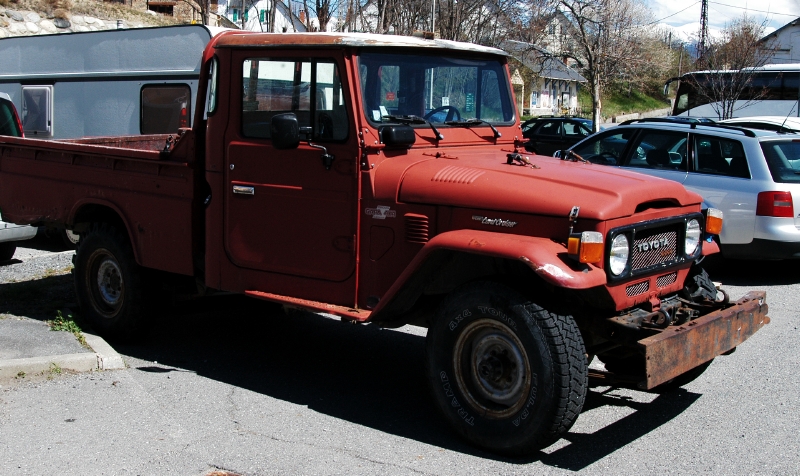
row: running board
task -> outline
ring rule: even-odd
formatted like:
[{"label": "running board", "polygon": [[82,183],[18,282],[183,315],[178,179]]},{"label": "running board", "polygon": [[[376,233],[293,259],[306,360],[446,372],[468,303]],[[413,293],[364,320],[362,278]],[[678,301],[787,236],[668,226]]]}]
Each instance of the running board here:
[{"label": "running board", "polygon": [[355,309],[350,307],[334,305],[329,303],[320,302],[263,292],[262,291],[246,290],[245,295],[274,302],[280,303],[285,305],[297,307],[316,312],[326,313],[336,315],[351,321],[362,322],[366,321],[371,315],[371,311]]}]

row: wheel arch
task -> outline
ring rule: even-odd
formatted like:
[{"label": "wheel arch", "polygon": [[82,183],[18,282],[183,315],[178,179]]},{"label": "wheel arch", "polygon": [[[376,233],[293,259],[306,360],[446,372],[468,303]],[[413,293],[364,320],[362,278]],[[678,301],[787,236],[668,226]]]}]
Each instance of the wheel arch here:
[{"label": "wheel arch", "polygon": [[137,262],[139,262],[138,250],[133,238],[130,227],[121,210],[112,203],[100,201],[83,200],[76,203],[71,212],[67,224],[72,226],[73,231],[80,234],[88,232],[92,223],[106,223],[117,228],[120,232],[127,236]]},{"label": "wheel arch", "polygon": [[437,235],[421,250],[392,286],[372,312],[369,320],[386,325],[401,325],[415,319],[415,307],[424,306],[420,301],[420,296],[445,295],[465,283],[479,279],[486,279],[503,282],[524,293],[528,293],[543,286],[577,290],[593,288],[606,283],[605,271],[596,267],[573,262],[567,257],[566,247],[549,239],[474,230],[458,230]]}]

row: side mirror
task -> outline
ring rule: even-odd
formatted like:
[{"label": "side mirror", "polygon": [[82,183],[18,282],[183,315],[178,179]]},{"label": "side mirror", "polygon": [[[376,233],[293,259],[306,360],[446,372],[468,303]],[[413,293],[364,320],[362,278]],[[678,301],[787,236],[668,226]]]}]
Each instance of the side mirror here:
[{"label": "side mirror", "polygon": [[299,124],[296,115],[292,113],[285,113],[273,116],[270,123],[270,133],[273,145],[277,149],[281,150],[298,148],[300,137]]},{"label": "side mirror", "polygon": [[396,125],[394,126],[386,126],[381,128],[380,131],[381,142],[390,147],[397,146],[410,147],[416,142],[416,135],[412,127],[405,125]]}]

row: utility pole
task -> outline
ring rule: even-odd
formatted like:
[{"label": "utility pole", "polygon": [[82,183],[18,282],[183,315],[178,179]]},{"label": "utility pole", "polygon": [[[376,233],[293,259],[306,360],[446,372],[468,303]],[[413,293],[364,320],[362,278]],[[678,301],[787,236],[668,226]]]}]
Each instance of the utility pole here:
[{"label": "utility pole", "polygon": [[700,31],[700,35],[698,47],[698,59],[702,59],[706,52],[707,43],[708,39],[708,0],[702,0],[701,5]]}]

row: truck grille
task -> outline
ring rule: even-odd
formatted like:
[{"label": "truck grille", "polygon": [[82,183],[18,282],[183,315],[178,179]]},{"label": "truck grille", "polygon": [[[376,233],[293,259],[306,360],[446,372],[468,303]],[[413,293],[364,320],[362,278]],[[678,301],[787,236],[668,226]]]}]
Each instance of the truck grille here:
[{"label": "truck grille", "polygon": [[678,234],[675,229],[667,230],[661,229],[647,230],[643,233],[637,233],[632,245],[631,270],[634,272],[664,263],[673,262],[677,257],[677,238]]}]

